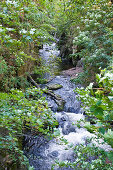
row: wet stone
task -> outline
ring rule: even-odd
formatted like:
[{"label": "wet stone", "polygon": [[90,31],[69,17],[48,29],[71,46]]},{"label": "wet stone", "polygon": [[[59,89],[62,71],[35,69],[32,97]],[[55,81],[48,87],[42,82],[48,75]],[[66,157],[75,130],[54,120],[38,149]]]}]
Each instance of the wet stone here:
[{"label": "wet stone", "polygon": [[72,132],[76,132],[75,128],[73,127],[69,127],[66,129],[62,129],[62,133],[65,135],[67,135]]},{"label": "wet stone", "polygon": [[62,85],[58,84],[51,84],[47,86],[49,90],[57,90],[63,87]]},{"label": "wet stone", "polygon": [[38,159],[40,160],[33,160],[33,163],[32,163],[34,167],[35,170],[49,170],[51,169],[47,166],[49,165],[46,165],[46,162],[42,159]]},{"label": "wet stone", "polygon": [[63,121],[67,121],[67,116],[65,115],[63,116],[62,116],[61,120]]},{"label": "wet stone", "polygon": [[58,151],[54,151],[50,153],[49,156],[53,158],[56,157],[58,157],[59,154]]},{"label": "wet stone", "polygon": [[59,126],[63,128],[64,125],[66,121],[68,121],[69,118],[68,117],[66,114],[59,114],[59,117],[58,115],[57,120],[59,124]]}]

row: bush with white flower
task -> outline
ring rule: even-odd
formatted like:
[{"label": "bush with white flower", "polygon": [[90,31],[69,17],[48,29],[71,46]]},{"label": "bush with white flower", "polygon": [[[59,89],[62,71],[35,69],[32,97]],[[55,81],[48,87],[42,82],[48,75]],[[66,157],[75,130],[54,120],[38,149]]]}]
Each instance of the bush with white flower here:
[{"label": "bush with white flower", "polygon": [[[101,4],[101,0],[100,2],[94,1],[94,5],[93,6],[88,8],[87,11],[86,15],[83,16],[81,20],[84,26],[84,29],[82,26],[81,29],[79,31],[78,36],[75,37],[73,41],[73,45],[76,46],[77,46],[78,50],[81,46],[82,48],[82,49],[74,54],[73,53],[73,58],[75,55],[75,60],[77,56],[78,56],[83,59],[84,73],[85,74],[81,73],[79,76],[77,81],[75,80],[77,82],[80,80],[78,79],[83,79],[86,84],[87,84],[91,81],[95,81],[95,73],[99,73],[99,67],[101,67],[103,69],[107,67],[110,63],[112,59],[113,55],[112,51],[113,47],[113,40],[112,36],[113,32],[111,28],[113,13],[112,14],[113,9],[113,5],[111,3],[110,7],[109,4],[104,1]],[[83,78],[84,75],[84,80]]]},{"label": "bush with white flower", "polygon": [[[0,1],[0,50],[1,58],[6,61],[5,62],[7,69],[7,74],[4,74],[4,69],[2,66],[1,71],[1,75],[0,75],[2,78],[0,82],[0,86],[1,90],[8,90],[14,86],[15,87],[19,86],[18,87],[22,88],[28,85],[27,79],[27,76],[26,76],[28,72],[34,72],[34,67],[38,69],[37,65],[41,63],[38,53],[39,47],[45,42],[51,39],[52,40],[54,39],[51,33],[54,29],[55,32],[54,26],[53,28],[49,23],[50,19],[48,21],[48,17],[46,14],[46,7],[44,11],[40,9],[40,4],[38,7],[37,2],[33,2],[32,0],[28,1],[10,0]],[[24,55],[21,55],[22,50],[24,53]],[[44,8],[45,3],[44,5],[43,3],[42,8]],[[2,71],[3,68],[3,73]],[[13,84],[12,82],[13,79]]]}]

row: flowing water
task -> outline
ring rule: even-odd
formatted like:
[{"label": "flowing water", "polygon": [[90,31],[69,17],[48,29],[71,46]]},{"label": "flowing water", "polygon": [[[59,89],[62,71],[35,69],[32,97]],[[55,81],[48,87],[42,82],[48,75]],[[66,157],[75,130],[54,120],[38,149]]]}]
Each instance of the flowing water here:
[{"label": "flowing water", "polygon": [[[48,80],[51,80],[45,85],[49,87],[54,84],[58,84],[62,85],[62,88],[53,91],[55,95],[60,95],[60,96],[64,102],[65,101],[64,107],[62,111],[58,111],[58,105],[57,103],[52,96],[48,95],[46,95],[47,101],[48,99],[49,106],[55,114],[56,118],[59,123],[59,125],[58,129],[60,133],[60,136],[51,140],[47,140],[44,136],[27,136],[25,139],[25,144],[24,151],[25,155],[29,158],[30,165],[34,167],[35,170],[51,170],[51,166],[55,163],[55,160],[62,161],[68,161],[73,162],[74,160],[74,153],[72,149],[68,146],[72,145],[74,146],[81,143],[85,143],[87,137],[89,137],[93,136],[93,135],[83,128],[83,124],[81,124],[81,128],[79,128],[74,124],[76,124],[78,120],[84,119],[83,111],[81,107],[80,106],[80,101],[77,100],[77,95],[74,91],[74,90],[77,86],[74,84],[70,82],[70,77],[64,76],[59,74],[60,69],[61,71],[61,66],[58,65],[57,58],[59,54],[59,52],[56,47],[56,45],[54,42],[51,46],[49,45],[44,45],[43,49],[41,50],[40,51],[40,56],[44,58],[43,59],[46,65],[49,65],[50,70],[52,74],[51,75],[47,73],[45,76]],[[58,170],[71,170],[71,168],[60,168],[56,167],[53,169]],[[67,142],[69,144],[63,144],[62,140]]]}]

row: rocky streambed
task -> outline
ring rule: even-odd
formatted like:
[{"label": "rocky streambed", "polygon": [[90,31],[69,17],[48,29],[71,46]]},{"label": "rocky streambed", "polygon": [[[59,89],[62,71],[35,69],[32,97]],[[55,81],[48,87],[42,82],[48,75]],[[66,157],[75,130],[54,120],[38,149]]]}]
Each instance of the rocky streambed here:
[{"label": "rocky streambed", "polygon": [[[46,97],[48,102],[49,106],[55,114],[54,114],[57,120],[59,125],[57,129],[61,135],[51,140],[44,138],[44,136],[38,136],[26,137],[25,142],[26,142],[25,149],[25,154],[29,157],[30,165],[34,166],[35,170],[51,170],[52,164],[54,164],[55,160],[64,161],[71,161],[71,163],[74,159],[74,153],[72,149],[71,150],[69,146],[73,144],[73,146],[84,142],[85,143],[86,138],[92,135],[85,129],[83,128],[78,128],[76,125],[77,121],[81,119],[84,119],[83,111],[81,107],[80,106],[80,101],[77,100],[76,97],[77,94],[73,90],[77,87],[72,83],[70,81],[70,77],[66,77],[62,75],[61,76],[57,76],[52,80],[48,83],[46,85],[51,91],[54,95],[45,94]],[[59,170],[69,170],[72,168],[57,168],[57,167],[54,169]],[[60,96],[56,99],[54,96]],[[66,142],[67,144],[61,141],[68,141]],[[60,101],[58,105],[58,100],[62,100]],[[26,148],[30,148],[27,150],[26,152]]]},{"label": "rocky streambed", "polygon": [[[60,162],[63,161],[68,161],[73,162],[75,158],[74,152],[72,151],[74,150],[69,147],[71,146],[75,146],[82,143],[85,144],[86,142],[87,137],[90,138],[94,135],[89,132],[84,128],[83,127],[83,123],[81,123],[81,127],[77,127],[76,123],[80,120],[85,118],[84,113],[83,115],[83,110],[80,106],[80,101],[77,100],[77,95],[74,91],[74,90],[77,86],[71,82],[70,81],[70,76],[66,74],[58,75],[54,76],[54,68],[56,68],[56,66],[54,66],[52,71],[52,80],[49,74],[46,75],[49,80],[49,82],[45,85],[41,85],[42,88],[46,86],[49,90],[48,94],[43,94],[45,95],[48,102],[49,106],[53,112],[53,116],[55,116],[58,122],[58,128],[54,129],[61,134],[57,137],[50,140],[45,137],[42,135],[35,136],[29,135],[26,136],[24,142],[25,143],[24,147],[24,151],[25,155],[29,158],[30,165],[34,167],[35,170],[51,170],[52,166],[55,162],[56,160]],[[51,52],[54,54],[54,58],[58,56],[60,54],[59,53],[56,49],[55,44],[51,46],[45,46],[43,50],[40,51],[40,55],[45,57],[44,58],[46,62],[46,63],[51,65],[50,61],[54,60],[50,60]],[[65,168],[67,167],[61,168],[57,167],[54,167],[55,170],[71,170],[72,168],[71,167]]]}]

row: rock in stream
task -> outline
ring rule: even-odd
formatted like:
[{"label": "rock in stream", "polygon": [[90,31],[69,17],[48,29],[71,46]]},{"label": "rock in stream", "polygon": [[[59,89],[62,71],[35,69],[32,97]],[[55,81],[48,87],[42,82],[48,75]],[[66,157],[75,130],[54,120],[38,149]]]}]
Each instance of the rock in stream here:
[{"label": "rock in stream", "polygon": [[[29,158],[29,162],[31,166],[33,166],[35,170],[51,170],[52,164],[54,164],[55,160],[62,161],[68,161],[73,162],[75,158],[75,156],[73,150],[68,146],[72,145],[74,146],[86,142],[86,138],[94,136],[94,135],[89,132],[84,128],[83,129],[83,124],[81,124],[81,129],[76,126],[77,121],[84,119],[83,110],[80,106],[80,101],[77,100],[77,95],[74,91],[74,90],[77,86],[71,82],[70,81],[70,76],[62,75],[56,75],[52,80],[48,82],[45,86],[49,88],[49,90],[52,90],[52,95],[44,94],[45,95],[48,102],[50,108],[51,108],[55,115],[59,125],[57,130],[59,130],[60,134],[60,136],[52,139],[50,140],[46,137],[42,135],[34,136],[30,134],[27,134],[24,141],[24,154]],[[49,46],[45,45],[43,49],[40,51],[40,55],[42,56],[46,63],[51,65],[49,62],[53,60],[50,60],[51,53],[57,56],[58,56],[59,52],[55,48],[55,44],[51,45],[53,46]],[[72,168],[68,167],[60,168],[56,166],[53,170],[72,170]],[[60,87],[56,87],[57,84]],[[49,77],[48,73],[46,76]],[[54,66],[53,69],[54,71]]]},{"label": "rock in stream", "polygon": [[[55,163],[55,160],[64,161],[71,161],[71,163],[74,159],[74,154],[72,149],[68,148],[68,145],[63,143],[61,139],[66,140],[69,145],[71,144],[76,145],[85,142],[86,137],[91,136],[91,135],[88,131],[83,128],[77,128],[76,124],[78,120],[83,119],[84,119],[83,111],[80,107],[80,101],[77,100],[76,97],[77,94],[73,91],[76,87],[75,85],[70,82],[70,78],[68,77],[61,76],[57,76],[46,85],[48,86],[52,84],[59,84],[63,87],[62,88],[53,90],[55,95],[60,95],[61,97],[65,102],[64,108],[62,112],[58,112],[58,105],[51,96],[50,96],[46,94],[45,95],[49,104],[49,105],[54,112],[56,112],[56,118],[59,124],[58,130],[60,131],[60,136],[51,140],[46,139],[44,136],[36,136],[26,137],[25,141],[27,141],[25,147],[25,155],[30,158],[29,159],[30,165],[34,166],[35,170],[51,170],[51,166]],[[71,170],[71,168],[60,168],[56,167],[55,170]]]}]

